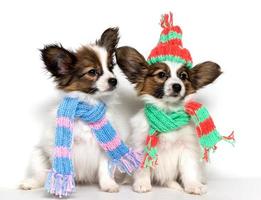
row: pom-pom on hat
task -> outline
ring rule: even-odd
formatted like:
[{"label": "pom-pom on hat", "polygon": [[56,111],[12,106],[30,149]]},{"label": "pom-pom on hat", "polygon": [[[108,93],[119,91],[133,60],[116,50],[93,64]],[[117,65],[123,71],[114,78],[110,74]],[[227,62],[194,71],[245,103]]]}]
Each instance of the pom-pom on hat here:
[{"label": "pom-pom on hat", "polygon": [[173,15],[171,12],[168,14],[164,14],[161,19],[160,24],[163,29],[161,33],[159,42],[156,47],[152,50],[148,58],[147,63],[152,64],[160,62],[168,61],[185,64],[188,68],[192,68],[192,59],[190,53],[187,49],[183,48],[182,41],[182,31],[180,27],[178,26],[174,26],[173,23]]}]

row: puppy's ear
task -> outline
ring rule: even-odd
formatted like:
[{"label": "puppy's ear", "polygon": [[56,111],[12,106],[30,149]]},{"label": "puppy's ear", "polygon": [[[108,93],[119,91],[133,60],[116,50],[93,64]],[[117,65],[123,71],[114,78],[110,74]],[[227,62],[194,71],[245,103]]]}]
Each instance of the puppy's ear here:
[{"label": "puppy's ear", "polygon": [[194,66],[190,71],[191,73],[190,77],[192,84],[195,89],[199,89],[213,82],[214,81],[222,74],[221,69],[219,65],[213,62],[209,61],[198,64],[199,65]]},{"label": "puppy's ear", "polygon": [[46,45],[41,51],[42,60],[46,66],[46,68],[54,77],[58,78],[62,76],[66,75],[72,71],[76,62],[76,57],[74,53],[69,51],[65,49],[60,45],[54,45]]},{"label": "puppy's ear", "polygon": [[100,39],[96,42],[99,46],[101,46],[105,47],[109,54],[112,55],[115,51],[115,49],[119,41],[119,28],[117,27],[113,28],[109,28],[105,30],[102,34]]},{"label": "puppy's ear", "polygon": [[148,74],[148,65],[144,57],[135,49],[131,47],[125,46],[123,47],[117,48],[116,53],[116,57],[117,63],[121,69],[127,77],[131,83],[135,83],[142,82],[147,74]]}]

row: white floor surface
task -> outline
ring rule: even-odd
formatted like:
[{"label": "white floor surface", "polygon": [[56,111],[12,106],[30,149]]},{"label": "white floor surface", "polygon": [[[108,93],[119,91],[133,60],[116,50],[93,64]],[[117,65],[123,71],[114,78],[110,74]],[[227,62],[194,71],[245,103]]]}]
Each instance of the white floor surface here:
[{"label": "white floor surface", "polygon": [[[192,200],[196,199],[203,200],[261,200],[261,179],[228,179],[226,180],[215,180],[209,181],[208,186],[208,193],[204,195],[200,196],[187,194],[180,192],[175,191],[167,188],[153,187],[152,191],[144,194],[140,194],[133,192],[129,185],[125,186],[121,186],[119,193],[109,193],[101,192],[97,186],[77,186],[77,192],[72,195],[69,199],[90,200],[132,200]],[[29,200],[48,199],[52,199],[52,197],[45,193],[43,189],[34,190],[30,191],[25,191],[10,189],[0,189],[0,200]]]}]

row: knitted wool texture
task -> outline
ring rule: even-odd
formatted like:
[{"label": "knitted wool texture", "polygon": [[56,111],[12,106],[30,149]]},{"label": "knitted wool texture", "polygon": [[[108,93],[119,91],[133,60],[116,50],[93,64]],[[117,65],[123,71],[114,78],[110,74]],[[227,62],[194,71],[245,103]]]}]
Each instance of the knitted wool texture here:
[{"label": "knitted wool texture", "polygon": [[48,174],[45,186],[46,190],[50,193],[60,197],[67,196],[75,191],[74,172],[72,160],[72,152],[71,154],[73,139],[73,132],[74,122],[76,119],[80,119],[87,123],[101,148],[105,151],[110,160],[109,167],[112,172],[114,171],[116,167],[122,172],[131,173],[140,166],[141,155],[138,153],[133,151],[126,146],[118,134],[111,125],[105,115],[106,111],[106,107],[104,103],[100,102],[95,105],[90,105],[83,101],[81,101],[77,98],[65,97],[58,108],[56,126],[55,145],[52,165],[52,169]]},{"label": "knitted wool texture", "polygon": [[171,12],[168,14],[162,15],[162,18],[160,22],[161,26],[163,29],[161,33],[159,42],[156,47],[152,50],[148,58],[147,62],[150,64],[158,63],[159,62],[168,61],[185,64],[188,68],[192,68],[192,59],[190,54],[189,51],[182,46],[182,31],[180,27],[178,26],[174,26],[173,23],[173,16]]},{"label": "knitted wool texture", "polygon": [[150,126],[149,134],[146,139],[146,146],[144,150],[145,154],[144,161],[143,159],[142,167],[154,167],[157,163],[157,145],[159,138],[159,134],[167,134],[180,128],[181,128],[189,123],[191,119],[192,119],[196,126],[196,131],[199,142],[203,150],[203,160],[208,161],[208,154],[211,149],[214,150],[217,148],[216,145],[219,141],[224,140],[229,142],[233,144],[235,140],[234,139],[234,135],[233,133],[226,137],[219,134],[215,126],[213,121],[206,108],[199,103],[191,101],[185,104],[184,108],[176,112],[167,113],[155,106],[151,104],[146,104],[144,109],[145,115]]}]

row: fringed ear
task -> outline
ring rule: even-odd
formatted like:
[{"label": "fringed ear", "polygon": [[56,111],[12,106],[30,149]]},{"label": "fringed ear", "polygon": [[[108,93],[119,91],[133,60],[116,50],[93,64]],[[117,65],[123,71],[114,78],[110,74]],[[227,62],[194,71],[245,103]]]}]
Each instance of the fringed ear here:
[{"label": "fringed ear", "polygon": [[190,78],[193,86],[195,89],[199,89],[213,82],[222,74],[221,69],[219,65],[213,62],[209,61],[205,62],[204,62],[197,65],[190,70],[191,74]]},{"label": "fringed ear", "polygon": [[99,46],[101,46],[105,47],[109,54],[112,55],[115,51],[116,48],[119,41],[119,28],[117,27],[113,28],[109,28],[105,30],[102,34],[100,39],[96,42]]},{"label": "fringed ear", "polygon": [[148,65],[144,57],[135,49],[131,47],[125,46],[123,47],[121,47],[116,50],[116,57],[117,63],[123,72],[131,83],[135,83],[142,82],[147,74],[148,72]]},{"label": "fringed ear", "polygon": [[72,52],[63,48],[62,45],[59,45],[54,44],[50,45],[46,45],[41,51],[42,60],[46,66],[46,68],[54,77],[58,78],[68,74],[72,70],[74,69],[74,66],[77,60],[75,54]]}]

